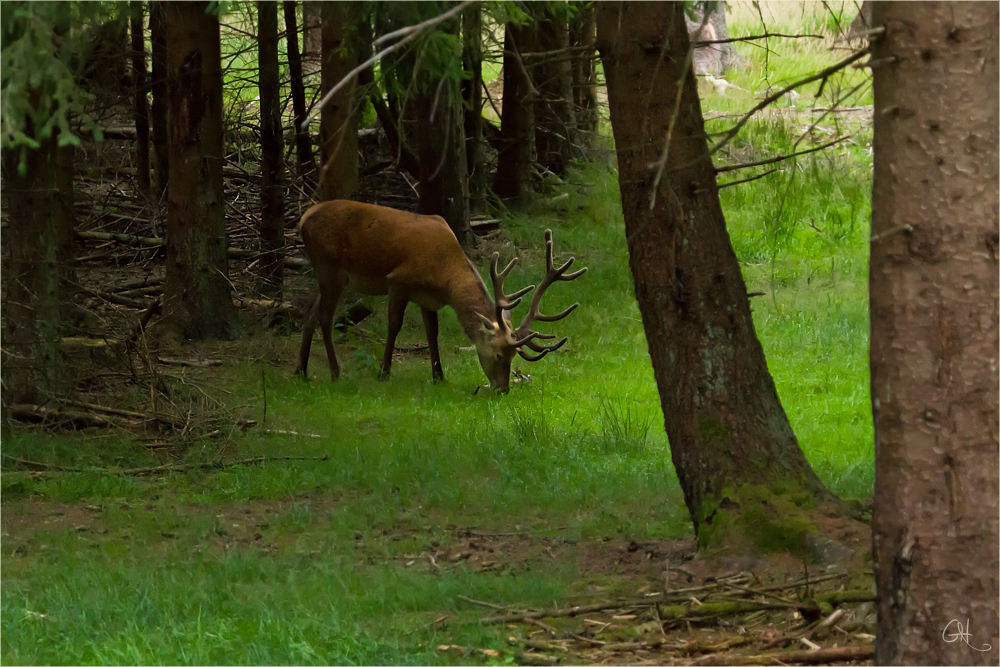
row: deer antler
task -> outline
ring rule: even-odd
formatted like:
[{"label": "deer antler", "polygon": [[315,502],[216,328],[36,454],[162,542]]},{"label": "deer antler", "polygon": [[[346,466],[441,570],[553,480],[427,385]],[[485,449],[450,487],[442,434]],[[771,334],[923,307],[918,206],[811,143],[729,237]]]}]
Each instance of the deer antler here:
[{"label": "deer antler", "polygon": [[534,284],[527,286],[510,295],[505,294],[503,290],[504,281],[518,261],[518,257],[514,257],[502,271],[498,271],[499,252],[493,252],[490,271],[494,294],[496,320],[501,331],[506,331],[507,327],[503,314],[504,310],[511,310],[520,304],[523,296],[535,288]]},{"label": "deer antler", "polygon": [[[535,341],[534,338],[555,339],[555,335],[540,334],[532,330],[531,326],[534,321],[553,322],[563,319],[580,305],[576,302],[557,315],[546,315],[540,312],[539,307],[541,299],[548,287],[557,281],[572,281],[587,272],[586,267],[567,275],[566,271],[576,262],[573,256],[557,269],[553,263],[553,237],[551,229],[545,231],[546,247],[546,274],[534,293],[528,312],[514,333],[517,340],[518,354],[527,361],[538,361],[549,352],[557,350],[567,342],[568,338],[564,337],[559,342],[549,345],[543,345]],[[532,355],[523,350],[521,346],[526,346],[540,354]],[[523,294],[524,289],[517,294]]]}]

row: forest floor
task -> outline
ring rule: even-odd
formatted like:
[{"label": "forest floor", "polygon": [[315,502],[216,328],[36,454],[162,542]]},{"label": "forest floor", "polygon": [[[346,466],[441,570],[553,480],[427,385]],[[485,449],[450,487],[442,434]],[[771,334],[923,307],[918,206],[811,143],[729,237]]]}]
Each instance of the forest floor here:
[{"label": "forest floor", "polygon": [[[343,378],[330,384],[322,346],[314,343],[310,382],[292,377],[305,298],[314,288],[295,245],[300,196],[289,192],[287,236],[291,250],[282,302],[266,304],[255,291],[253,265],[257,186],[250,148],[228,158],[226,180],[230,245],[251,255],[231,258],[229,275],[241,304],[242,337],[237,341],[191,344],[156,336],[156,318],[143,336],[137,325],[162,288],[161,251],[139,240],[162,236],[163,207],[138,202],[131,190],[128,146],[109,144],[89,151],[77,195],[78,231],[128,235],[78,239],[84,318],[65,346],[73,390],[2,424],[0,658],[5,664],[766,664],[871,663],[874,628],[872,571],[864,562],[809,563],[788,556],[697,558],[691,526],[673,466],[629,271],[613,155],[607,150],[563,181],[540,184],[538,200],[526,211],[500,213],[501,229],[484,234],[473,259],[482,271],[492,251],[523,260],[510,277],[512,288],[538,281],[544,228],[554,229],[557,255],[574,255],[590,270],[584,278],[545,297],[549,311],[580,301],[582,307],[551,330],[570,337],[569,345],[535,365],[516,362],[517,380],[506,398],[474,393],[483,374],[451,311],[441,314],[441,345],[446,383],[432,383],[419,314],[409,311],[389,382],[374,379],[385,329],[384,306],[359,325],[337,333]],[[752,298],[756,328],[786,411],[807,458],[828,488],[865,506],[874,486],[868,359],[867,265],[871,183],[870,90],[848,95],[863,71],[826,85],[823,99],[766,112],[719,158],[727,164],[765,159],[847,135],[836,147],[801,158],[762,179],[720,191],[731,238]],[[831,38],[810,47],[805,40],[772,40],[771,61],[749,61],[724,95],[701,83],[710,132],[723,130],[769,84],[779,85],[836,60]],[[391,169],[364,183],[361,199],[404,209],[414,205],[412,187]],[[761,3],[771,29],[794,33],[803,19],[770,15],[796,3]],[[753,33],[758,7],[738,2],[730,35]],[[385,146],[362,145],[370,162]],[[765,173],[767,166],[739,172],[738,179]]]}]

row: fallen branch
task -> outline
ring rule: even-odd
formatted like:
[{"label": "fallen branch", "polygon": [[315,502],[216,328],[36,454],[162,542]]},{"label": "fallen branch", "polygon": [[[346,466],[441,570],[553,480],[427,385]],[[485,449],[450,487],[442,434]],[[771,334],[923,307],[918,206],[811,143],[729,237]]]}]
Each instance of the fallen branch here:
[{"label": "fallen branch", "polygon": [[118,426],[116,422],[96,414],[81,412],[73,410],[53,410],[42,406],[26,404],[15,404],[7,408],[8,417],[20,421],[34,423],[57,423],[82,428],[91,427],[108,428]]},{"label": "fallen branch", "polygon": [[160,363],[166,365],[170,365],[190,367],[204,367],[221,366],[224,362],[220,360],[209,359],[207,360],[188,360],[160,357],[156,357],[156,360]]},{"label": "fallen branch", "polygon": [[753,655],[735,656],[728,653],[720,655],[710,655],[686,664],[691,665],[776,665],[799,664],[827,664],[869,660],[874,657],[874,645],[823,648],[812,650],[780,651]]}]

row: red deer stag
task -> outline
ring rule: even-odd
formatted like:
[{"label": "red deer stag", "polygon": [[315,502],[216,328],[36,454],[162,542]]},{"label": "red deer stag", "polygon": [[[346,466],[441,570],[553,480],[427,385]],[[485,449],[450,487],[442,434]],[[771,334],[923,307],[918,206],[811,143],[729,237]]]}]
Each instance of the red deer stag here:
[{"label": "red deer stag", "polygon": [[[472,262],[467,258],[445,220],[439,216],[419,215],[386,207],[336,199],[312,206],[303,216],[298,227],[320,288],[307,313],[296,372],[305,376],[315,326],[320,325],[329,362],[331,378],[336,381],[340,373],[331,337],[332,320],[346,285],[365,295],[388,295],[388,329],[380,376],[389,376],[395,342],[409,301],[420,305],[430,353],[433,379],[444,380],[438,347],[438,310],[450,305],[468,338],[475,344],[481,366],[495,391],[508,392],[511,361],[516,352],[529,361],[536,361],[565,344],[567,337],[547,346],[536,340],[556,338],[530,329],[534,321],[551,322],[563,319],[580,304],[576,303],[555,316],[539,313],[540,298],[553,282],[574,280],[588,270],[584,268],[566,275],[575,257],[554,268],[552,230],[546,230],[546,274],[534,294],[527,314],[517,329],[512,328],[510,312],[534,286],[529,286],[508,295],[503,292],[503,282],[517,261],[515,257],[502,271],[498,271],[499,252],[492,255],[493,300]],[[526,353],[525,346],[538,354]]]}]

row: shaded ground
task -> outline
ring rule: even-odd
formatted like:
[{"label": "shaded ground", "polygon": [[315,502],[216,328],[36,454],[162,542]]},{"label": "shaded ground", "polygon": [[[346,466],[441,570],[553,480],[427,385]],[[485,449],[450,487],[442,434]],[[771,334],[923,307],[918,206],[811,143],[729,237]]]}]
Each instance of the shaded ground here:
[{"label": "shaded ground", "polygon": [[[695,558],[693,538],[632,541],[620,538],[582,538],[569,529],[500,532],[435,524],[433,515],[402,512],[391,523],[354,536],[355,564],[410,568],[431,577],[455,568],[482,573],[517,573],[575,563],[578,574],[569,587],[574,592],[555,609],[522,609],[459,596],[461,612],[428,613],[427,625],[446,638],[450,628],[469,623],[502,623],[508,632],[509,652],[445,643],[436,646],[445,662],[481,663],[512,654],[518,664],[737,664],[741,661],[768,664],[865,662],[870,651],[874,619],[871,604],[863,600],[872,588],[870,572],[848,571],[835,565],[811,569],[788,557],[761,559]],[[61,538],[95,547],[122,540],[155,556],[163,547],[218,554],[249,549],[261,554],[294,553],[324,558],[324,540],[334,536],[326,529],[342,497],[310,494],[282,501],[233,503],[210,506],[172,503],[167,499],[135,502],[111,501],[98,506],[22,498],[2,504],[2,546],[4,565],[17,572]],[[846,600],[828,598],[839,590]],[[784,657],[769,657],[780,650]]]}]

